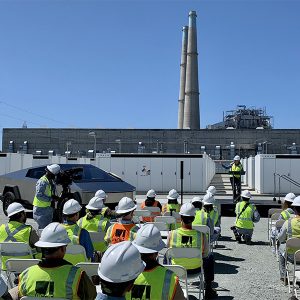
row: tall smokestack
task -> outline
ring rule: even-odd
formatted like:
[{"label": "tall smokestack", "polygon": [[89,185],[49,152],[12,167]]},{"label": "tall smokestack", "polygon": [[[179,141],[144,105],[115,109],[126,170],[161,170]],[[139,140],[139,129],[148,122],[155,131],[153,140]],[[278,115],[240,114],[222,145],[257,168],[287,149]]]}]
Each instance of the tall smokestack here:
[{"label": "tall smokestack", "polygon": [[178,109],[178,129],[182,129],[183,128],[184,110],[185,92],[186,78],[186,71],[187,55],[187,51],[188,31],[188,26],[184,26],[182,30],[182,50],[181,54],[180,75],[180,88],[179,92]]},{"label": "tall smokestack", "polygon": [[190,11],[189,16],[188,42],[187,51],[186,81],[185,91],[184,114],[183,129],[200,129],[200,123],[199,100],[199,96],[198,73],[198,62],[197,43],[197,39],[196,18],[197,16],[195,11]]}]

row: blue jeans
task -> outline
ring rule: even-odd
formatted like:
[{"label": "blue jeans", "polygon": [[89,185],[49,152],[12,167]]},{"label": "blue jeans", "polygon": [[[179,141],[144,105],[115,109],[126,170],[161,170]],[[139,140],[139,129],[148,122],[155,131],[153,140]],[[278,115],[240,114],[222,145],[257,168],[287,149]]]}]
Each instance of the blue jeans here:
[{"label": "blue jeans", "polygon": [[43,208],[34,206],[33,211],[33,219],[37,222],[38,226],[38,229],[43,229],[52,222],[53,218],[53,208],[51,207],[47,207]]}]

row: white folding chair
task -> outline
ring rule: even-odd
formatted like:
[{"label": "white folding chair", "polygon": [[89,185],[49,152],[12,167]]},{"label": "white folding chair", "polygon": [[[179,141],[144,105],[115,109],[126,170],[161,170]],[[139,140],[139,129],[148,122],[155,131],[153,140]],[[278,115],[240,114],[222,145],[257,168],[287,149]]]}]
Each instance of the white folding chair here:
[{"label": "white folding chair", "polygon": [[98,270],[100,263],[86,262],[82,262],[84,263],[78,263],[77,262],[76,267],[80,267],[83,271],[85,271],[87,275],[91,278],[93,276],[98,275]]},{"label": "white folding chair", "polygon": [[197,297],[201,300],[203,295],[204,298],[204,288],[203,269],[203,265],[202,254],[201,249],[197,248],[185,247],[180,247],[176,248],[168,248],[165,254],[166,259],[168,263],[168,264],[172,264],[172,259],[181,258],[196,258],[202,261],[202,266],[198,273],[192,274],[187,274],[187,278],[191,280],[191,281],[196,278],[199,278],[200,282],[199,291],[199,297]]},{"label": "white folding chair", "polygon": [[[86,256],[85,248],[81,245],[77,244],[68,244],[66,248],[66,253],[64,259],[75,265],[78,263],[83,262],[88,262],[88,260]],[[80,261],[80,259],[76,259],[76,256],[84,256],[84,261]]]},{"label": "white folding chair", "polygon": [[[160,216],[161,215],[161,211],[159,207],[145,207],[141,210],[148,211],[150,212],[150,216],[145,216],[142,217],[142,221],[146,222],[150,221],[154,221],[154,219],[156,216]],[[145,217],[147,218],[144,218]],[[150,217],[150,220],[149,218]]]},{"label": "white folding chair", "polygon": [[92,243],[98,242],[102,242],[104,241],[105,233],[106,232],[95,232],[89,231],[89,233]]},{"label": "white folding chair", "polygon": [[11,258],[6,261],[6,272],[9,283],[11,288],[15,287],[14,286],[14,281],[12,278],[13,275],[15,278],[15,273],[18,274],[22,273],[25,269],[34,265],[36,265],[42,260],[36,259],[23,259]]},{"label": "white folding chair", "polygon": [[294,262],[293,279],[293,292],[296,297],[297,298],[298,298],[297,287],[297,282],[299,282],[300,280],[300,250],[297,250],[294,255]]},{"label": "white folding chair", "polygon": [[282,209],[278,208],[272,208],[268,210],[268,221],[267,226],[268,224],[268,231],[267,233],[268,237],[268,241],[270,238],[270,220],[271,216],[275,213],[281,213],[282,211]]},{"label": "white folding chair", "polygon": [[171,216],[175,217],[177,223],[180,223],[181,221],[181,217],[179,213],[177,212],[166,212],[162,215],[165,216]]},{"label": "white folding chair", "polygon": [[[300,238],[290,238],[286,241],[285,260],[285,268],[286,270],[284,280],[285,282],[287,278],[289,293],[291,293],[291,279],[290,274],[292,271],[290,267],[290,263],[291,264],[288,259],[288,252],[290,252],[294,253],[298,250],[300,250]],[[294,259],[294,254],[293,257]],[[293,263],[294,265],[294,262]]]},{"label": "white folding chair", "polygon": [[142,217],[149,217],[151,216],[151,212],[149,210],[143,209],[141,210],[135,210],[134,213],[133,219],[134,223],[139,224],[140,224],[141,221],[143,221]]},{"label": "white folding chair", "polygon": [[[279,245],[278,238],[276,235],[275,239],[275,243],[273,246],[274,240],[271,238],[270,237],[271,246],[275,248],[275,255],[277,259],[278,262],[279,260],[279,251],[278,253]],[[276,227],[277,232],[279,232],[285,222],[285,220],[277,220],[275,224],[275,229]]]},{"label": "white folding chair", "polygon": [[183,282],[184,284],[184,295],[187,300],[189,298],[188,289],[188,281],[187,272],[185,268],[179,265],[163,265],[164,267],[173,272],[178,276],[179,280]]},{"label": "white folding chair", "polygon": [[[269,241],[271,239],[272,229],[275,228],[276,220],[277,222],[280,216],[280,212],[276,212],[272,214],[270,218],[268,223],[269,225],[269,234],[268,232]],[[270,244],[271,246],[271,241]]]},{"label": "white folding chair", "polygon": [[210,238],[210,228],[206,225],[193,225],[192,228],[206,235],[208,244],[209,244],[209,252],[212,252],[213,250],[212,243],[211,245]]},{"label": "white folding chair", "polygon": [[171,224],[175,224],[176,222],[176,221],[175,217],[171,216],[159,216],[155,217],[154,221],[157,222],[163,222],[169,225]]}]

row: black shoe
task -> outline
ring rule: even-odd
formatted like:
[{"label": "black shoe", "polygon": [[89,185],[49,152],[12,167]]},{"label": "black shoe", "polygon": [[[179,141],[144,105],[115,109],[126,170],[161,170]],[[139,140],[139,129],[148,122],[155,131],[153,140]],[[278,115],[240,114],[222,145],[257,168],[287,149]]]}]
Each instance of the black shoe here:
[{"label": "black shoe", "polygon": [[212,299],[218,296],[217,292],[212,288],[209,288],[205,289],[205,294],[204,298],[205,300],[208,299]]},{"label": "black shoe", "polygon": [[252,244],[251,237],[247,236],[244,236],[245,243],[248,245],[251,245]]}]

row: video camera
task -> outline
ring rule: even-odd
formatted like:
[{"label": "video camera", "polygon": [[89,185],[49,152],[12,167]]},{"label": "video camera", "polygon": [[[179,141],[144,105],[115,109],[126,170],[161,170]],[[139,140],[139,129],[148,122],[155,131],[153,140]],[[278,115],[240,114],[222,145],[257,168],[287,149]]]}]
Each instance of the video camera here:
[{"label": "video camera", "polygon": [[63,188],[64,189],[71,185],[74,180],[78,180],[82,179],[82,177],[83,167],[76,167],[78,168],[73,168],[66,170],[60,172],[57,176],[55,182],[57,185],[61,185]]}]

